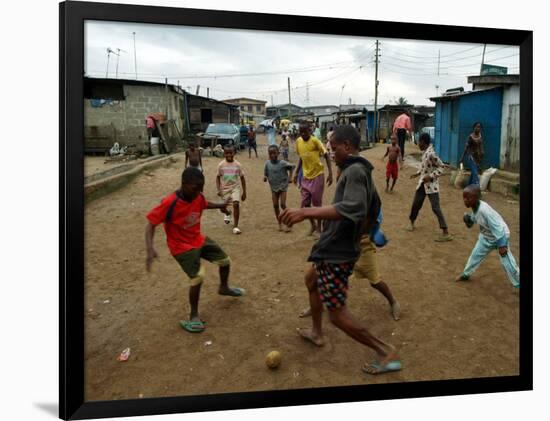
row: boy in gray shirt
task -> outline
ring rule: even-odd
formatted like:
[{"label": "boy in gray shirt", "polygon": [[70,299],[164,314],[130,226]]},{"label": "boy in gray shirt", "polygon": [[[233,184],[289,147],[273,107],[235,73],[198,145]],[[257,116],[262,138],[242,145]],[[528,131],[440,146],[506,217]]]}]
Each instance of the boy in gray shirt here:
[{"label": "boy in gray shirt", "polygon": [[376,360],[363,366],[363,371],[370,374],[376,374],[401,370],[401,362],[394,347],[371,334],[363,324],[357,321],[346,306],[348,279],[361,252],[360,241],[363,233],[369,232],[377,217],[380,203],[376,201],[375,189],[371,174],[373,166],[358,154],[360,140],[360,136],[356,129],[348,125],[337,127],[331,139],[331,143],[335,154],[335,161],[341,171],[332,205],[328,206],[284,210],[280,216],[280,221],[291,226],[308,218],[316,218],[325,220],[325,227],[320,238],[313,247],[308,260],[313,263],[306,271],[305,282],[308,289],[312,320],[312,329],[298,329],[299,335],[317,346],[323,346],[322,316],[323,304],[328,311],[330,320],[334,325],[359,342],[375,350]]},{"label": "boy in gray shirt", "polygon": [[273,205],[280,231],[290,232],[290,227],[285,225],[284,228],[279,219],[280,209],[286,209],[286,202],[287,190],[289,182],[294,166],[286,161],[278,159],[279,153],[279,148],[275,145],[271,145],[268,149],[269,160],[265,162],[264,173],[264,182],[268,181],[271,189]]}]

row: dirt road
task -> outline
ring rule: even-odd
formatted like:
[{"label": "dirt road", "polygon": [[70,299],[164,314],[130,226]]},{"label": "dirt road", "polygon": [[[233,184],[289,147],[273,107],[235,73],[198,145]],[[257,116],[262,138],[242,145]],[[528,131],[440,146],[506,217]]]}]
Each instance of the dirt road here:
[{"label": "dirt road", "polygon": [[[325,316],[327,346],[319,350],[297,336],[295,328],[309,326],[310,320],[296,317],[308,300],[302,277],[313,240],[307,236],[308,223],[295,226],[292,233],[278,232],[267,184],[262,182],[264,162],[267,157],[265,146],[259,146],[260,159],[249,159],[246,152],[236,156],[245,169],[249,196],[242,206],[242,236],[233,235],[218,211],[204,211],[202,229],[225,249],[232,259],[231,283],[248,291],[243,299],[217,296],[217,267],[208,264],[200,304],[201,315],[208,327],[202,334],[187,334],[177,323],[188,316],[188,281],[174,259],[168,254],[163,229],[157,229],[155,244],[160,257],[150,275],[145,272],[144,226],[146,214],[162,197],[178,187],[184,161],[141,175],[125,188],[88,204],[86,210],[86,400],[120,399],[396,382],[515,375],[519,372],[519,295],[508,282],[496,253],[488,257],[470,283],[455,283],[451,280],[460,272],[476,240],[479,228],[467,230],[462,221],[464,209],[460,191],[448,186],[448,173],[442,180],[441,205],[455,241],[441,244],[433,241],[439,232],[436,220],[426,200],[413,234],[404,230],[416,185],[407,176],[415,171],[411,168],[404,169],[392,195],[384,194],[385,165],[379,159],[385,152],[381,145],[363,153],[376,167],[374,176],[383,201],[384,229],[391,242],[378,253],[382,275],[402,305],[402,320],[393,322],[385,299],[365,281],[353,280],[349,293],[349,309],[377,335],[399,347],[404,367],[401,372],[373,377],[360,372],[361,367],[374,354],[333,327]],[[519,204],[489,192],[483,198],[502,214],[511,229],[511,249],[519,261]],[[204,158],[206,198],[215,200],[215,170],[220,158]],[[281,368],[271,371],[264,364],[265,355],[274,348],[283,352]],[[290,186],[288,202],[291,207],[299,206],[299,194],[295,186]],[[126,346],[132,348],[129,361],[122,363],[115,359]],[[331,202],[334,186],[325,191],[325,203]]]}]

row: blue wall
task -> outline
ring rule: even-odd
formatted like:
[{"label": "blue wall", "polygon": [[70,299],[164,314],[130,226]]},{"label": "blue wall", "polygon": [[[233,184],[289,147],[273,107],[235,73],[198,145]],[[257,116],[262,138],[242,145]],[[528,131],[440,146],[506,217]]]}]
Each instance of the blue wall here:
[{"label": "blue wall", "polygon": [[485,90],[447,100],[436,102],[435,131],[434,148],[443,161],[457,167],[464,149],[467,138],[472,131],[473,122],[479,121],[483,124],[482,132],[484,140],[485,157],[482,163],[483,167],[499,167],[502,106],[502,89]]},{"label": "blue wall", "polygon": [[375,113],[370,111],[367,111],[367,126],[368,130],[369,142],[373,142],[375,141],[374,136],[374,117]]}]

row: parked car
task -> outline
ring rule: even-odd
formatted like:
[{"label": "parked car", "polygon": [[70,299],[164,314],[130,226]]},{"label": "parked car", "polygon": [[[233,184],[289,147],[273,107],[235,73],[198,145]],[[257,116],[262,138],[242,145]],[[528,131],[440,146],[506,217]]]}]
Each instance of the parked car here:
[{"label": "parked car", "polygon": [[216,144],[220,144],[221,146],[225,146],[230,144],[241,147],[239,128],[235,125],[230,123],[210,123],[207,128],[204,134],[203,138],[207,140],[214,137],[216,138]]}]

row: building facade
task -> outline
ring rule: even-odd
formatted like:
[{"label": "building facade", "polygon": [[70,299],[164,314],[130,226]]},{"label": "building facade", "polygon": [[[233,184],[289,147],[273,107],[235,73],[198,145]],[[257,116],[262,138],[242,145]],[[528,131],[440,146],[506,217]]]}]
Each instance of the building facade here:
[{"label": "building facade", "polygon": [[146,117],[152,113],[161,113],[167,116],[166,134],[172,139],[180,140],[187,134],[193,134],[205,130],[209,123],[239,123],[239,107],[235,105],[213,99],[190,94],[176,86],[152,82],[133,80],[88,78],[84,77],[84,137],[85,151],[91,152],[109,150],[116,141],[121,145],[136,145],[137,149],[148,150],[149,142],[146,126]]},{"label": "building facade", "polygon": [[149,141],[145,123],[146,117],[152,113],[164,113],[168,119],[173,121],[180,133],[184,126],[184,113],[181,93],[174,86],[157,83],[131,80],[84,78],[84,124],[85,148],[101,150],[111,148],[116,141],[121,145],[136,145],[139,149],[147,147]]},{"label": "building facade", "polygon": [[266,113],[266,107],[267,101],[259,100],[248,98],[241,98],[227,99],[222,102],[234,105],[238,105],[241,112],[253,115],[261,116],[265,117]]}]

